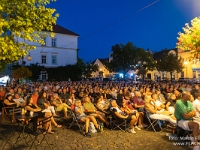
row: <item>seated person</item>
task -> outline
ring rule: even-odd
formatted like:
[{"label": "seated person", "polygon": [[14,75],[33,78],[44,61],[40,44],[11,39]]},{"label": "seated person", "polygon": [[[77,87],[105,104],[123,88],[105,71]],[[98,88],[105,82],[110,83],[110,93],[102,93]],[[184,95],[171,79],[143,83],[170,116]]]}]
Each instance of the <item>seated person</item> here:
[{"label": "seated person", "polygon": [[158,98],[157,94],[153,93],[155,94],[152,94],[152,99],[155,103],[157,107],[157,110],[162,111],[164,111],[165,107],[165,104],[158,100]]},{"label": "seated person", "polygon": [[68,106],[70,106],[72,110],[74,110],[76,98],[75,99],[75,94],[73,93],[72,92],[67,102]]},{"label": "seated person", "polygon": [[162,111],[162,112],[158,110],[154,100],[149,97],[145,97],[145,108],[148,113],[149,111],[149,117],[152,119],[156,119],[164,121],[168,121],[169,122],[173,125],[176,125],[176,121],[174,117],[173,116],[168,113],[170,112]]},{"label": "seated person", "polygon": [[15,101],[12,99],[12,95],[10,94],[8,94],[5,98],[3,102],[5,107],[19,107],[20,105],[21,104],[17,101]]},{"label": "seated person", "polygon": [[174,114],[175,106],[176,102],[176,98],[175,94],[171,93],[168,98],[166,102],[166,108],[164,108],[172,114]]},{"label": "seated person", "polygon": [[199,150],[198,140],[199,128],[199,124],[196,122],[192,121],[193,117],[197,116],[196,115],[196,113],[193,107],[191,102],[189,101],[190,97],[186,92],[183,92],[182,94],[182,98],[176,102],[175,109],[175,114],[174,112],[176,119],[177,117],[177,122],[178,126],[185,130],[192,131],[192,135],[194,142],[192,143],[194,146],[193,150]]},{"label": "seated person", "polygon": [[140,130],[142,130],[139,128],[144,128],[145,126],[143,123],[144,113],[142,112],[137,112],[137,110],[135,110],[132,106],[130,109],[130,106],[128,107],[125,102],[120,106],[120,108],[121,110],[128,115],[131,114],[136,113],[136,116],[135,114],[137,121],[138,125],[139,126],[135,125],[135,129]]},{"label": "seated person", "polygon": [[92,102],[91,102],[89,97],[85,97],[84,100],[83,106],[85,111],[88,115],[91,115],[95,117],[95,118],[99,118],[103,123],[105,123],[108,127],[109,123],[106,118],[104,113],[97,111],[97,110]]},{"label": "seated person", "polygon": [[36,105],[33,104],[33,99],[30,97],[29,96],[27,100],[28,106],[27,104],[26,108],[28,115],[31,111],[33,112],[37,112],[38,114],[37,118],[47,118],[51,116],[52,116],[51,118],[51,122],[50,122],[46,124],[45,123],[45,128],[48,129],[48,133],[51,134],[55,133],[53,131],[52,133],[52,128],[51,123],[53,123],[55,127],[58,127],[59,128],[63,126],[57,124],[54,119],[51,113],[52,112],[43,112],[41,111],[42,109]]},{"label": "seated person", "polygon": [[103,98],[103,95],[101,95],[98,99],[96,105],[99,110],[105,113],[107,113],[108,108],[110,107],[110,103],[107,99]]},{"label": "seated person", "polygon": [[194,109],[196,113],[195,117],[193,117],[194,121],[199,123],[200,125],[200,92],[196,92],[195,94],[196,98],[193,102],[192,104],[193,104]]},{"label": "seated person", "polygon": [[141,93],[139,91],[135,91],[135,95],[132,100],[132,101],[134,108],[137,108],[135,109],[139,112],[144,112],[144,103],[145,105],[143,98],[142,100]]},{"label": "seated person", "polygon": [[64,104],[60,98],[59,98],[57,93],[54,93],[53,96],[52,105],[56,107],[55,110],[59,112],[62,111],[63,111],[64,115],[64,118],[67,119],[68,119],[67,113],[67,109],[71,109],[72,108],[65,103]]},{"label": "seated person", "polygon": [[42,109],[42,112],[50,112],[54,115],[52,116],[58,116],[55,111],[55,109],[53,105],[52,107],[50,103],[47,99],[47,93],[45,91],[41,91],[37,101],[37,105]]},{"label": "seated person", "polygon": [[81,100],[76,100],[75,107],[75,112],[76,116],[79,121],[85,122],[85,136],[91,137],[90,133],[89,132],[89,122],[93,122],[93,123],[99,133],[101,131],[98,126],[96,119],[93,117],[95,116],[87,115],[84,113],[85,111],[83,106],[82,105]]},{"label": "seated person", "polygon": [[129,130],[127,130],[131,133],[136,133],[134,129],[134,126],[137,122],[136,113],[134,113],[127,115],[119,108],[116,102],[116,100],[111,100],[111,107],[110,109],[114,114],[118,119],[119,117],[119,121],[120,120],[126,119],[129,124],[130,122],[129,126]]}]

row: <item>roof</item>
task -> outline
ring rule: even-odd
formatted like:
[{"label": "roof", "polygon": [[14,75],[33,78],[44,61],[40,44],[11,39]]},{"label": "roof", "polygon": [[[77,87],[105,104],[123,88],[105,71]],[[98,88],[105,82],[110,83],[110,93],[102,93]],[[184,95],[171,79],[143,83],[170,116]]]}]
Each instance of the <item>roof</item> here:
[{"label": "roof", "polygon": [[162,59],[163,55],[166,53],[168,53],[173,50],[174,50],[177,54],[178,50],[177,48],[172,48],[174,49],[165,49],[161,51],[157,52],[156,51],[153,55],[153,58],[156,60]]},{"label": "roof", "polygon": [[105,64],[109,63],[109,58],[99,59],[101,58],[97,59],[103,64],[105,65]]},{"label": "roof", "polygon": [[70,35],[80,36],[74,32],[71,31],[61,26],[56,24],[57,25],[53,25],[53,31],[54,33],[58,33]]}]

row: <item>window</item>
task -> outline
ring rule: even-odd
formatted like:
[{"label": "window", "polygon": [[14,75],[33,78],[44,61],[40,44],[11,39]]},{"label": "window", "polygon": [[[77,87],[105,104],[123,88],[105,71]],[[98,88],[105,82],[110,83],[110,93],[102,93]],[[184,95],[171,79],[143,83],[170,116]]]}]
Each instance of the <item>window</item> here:
[{"label": "window", "polygon": [[52,64],[57,64],[57,56],[56,55],[52,55]]},{"label": "window", "polygon": [[46,71],[41,71],[40,77],[41,78],[39,79],[44,81],[48,79],[48,75]]},{"label": "window", "polygon": [[43,38],[44,42],[44,44],[42,44],[42,46],[46,46],[46,38]]},{"label": "window", "polygon": [[56,38],[52,38],[52,47],[56,47],[57,43],[56,45],[57,39]]},{"label": "window", "polygon": [[47,60],[46,55],[42,55],[41,58],[41,62],[42,64],[46,64],[47,62]]}]

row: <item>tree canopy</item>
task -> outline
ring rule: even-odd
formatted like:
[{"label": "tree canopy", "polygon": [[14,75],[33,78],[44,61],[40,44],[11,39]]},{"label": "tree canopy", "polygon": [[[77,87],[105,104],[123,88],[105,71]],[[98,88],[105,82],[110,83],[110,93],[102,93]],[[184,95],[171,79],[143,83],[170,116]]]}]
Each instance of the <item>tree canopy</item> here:
[{"label": "tree canopy", "polygon": [[[112,46],[112,58],[111,62],[107,64],[107,68],[108,67],[110,71],[117,72],[123,72],[125,75],[129,70],[133,69],[131,70],[135,69],[134,66],[137,66],[139,60],[147,63],[142,67],[143,69],[143,73],[145,68],[145,72],[148,70],[152,70],[155,68],[154,65],[154,61],[153,56],[150,51],[145,51],[144,49],[140,48],[138,48],[135,46],[130,42],[129,41],[126,45],[122,44],[117,44],[114,46]],[[138,66],[137,70],[139,68]],[[141,66],[140,69],[141,71]]]},{"label": "tree canopy", "polygon": [[[43,45],[44,41],[43,38],[48,34],[42,31],[53,31],[52,25],[56,23],[57,18],[59,15],[55,13],[56,9],[46,8],[46,5],[55,0],[1,0],[0,3],[0,54],[1,52],[0,59],[0,70],[4,68],[8,64],[17,61],[28,53],[29,50],[36,49],[36,47],[29,44],[29,42],[37,42]],[[24,39],[19,41],[18,39]]]},{"label": "tree canopy", "polygon": [[171,77],[172,80],[172,74],[174,71],[178,72],[182,71],[182,70],[184,67],[183,63],[181,58],[178,58],[178,56],[171,53],[164,53],[162,57],[162,59],[158,60],[157,61],[157,70],[160,71],[165,71],[170,73]]},{"label": "tree canopy", "polygon": [[179,32],[178,35],[179,33],[178,42],[176,44],[178,49],[181,51],[190,50],[193,55],[192,58],[199,58],[200,56],[200,17],[197,17],[192,20],[191,21],[191,27],[190,24],[186,23],[185,26],[184,28],[183,26],[183,33]]},{"label": "tree canopy", "polygon": [[121,72],[125,73],[129,71],[130,69],[130,65],[132,65],[136,62],[134,62],[134,58],[135,52],[137,48],[130,42],[129,41],[126,45],[122,44],[117,44],[113,46],[112,47],[112,58],[111,62],[107,65],[110,71],[117,72]]}]

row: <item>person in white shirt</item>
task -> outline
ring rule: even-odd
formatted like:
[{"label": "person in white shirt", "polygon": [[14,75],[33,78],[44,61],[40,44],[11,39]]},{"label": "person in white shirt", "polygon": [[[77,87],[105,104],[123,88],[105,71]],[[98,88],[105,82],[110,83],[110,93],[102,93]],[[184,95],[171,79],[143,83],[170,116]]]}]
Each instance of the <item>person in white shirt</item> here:
[{"label": "person in white shirt", "polygon": [[196,99],[192,102],[194,109],[196,111],[196,115],[197,116],[193,117],[194,121],[199,123],[200,125],[200,93],[198,93],[200,92],[196,93]]}]

